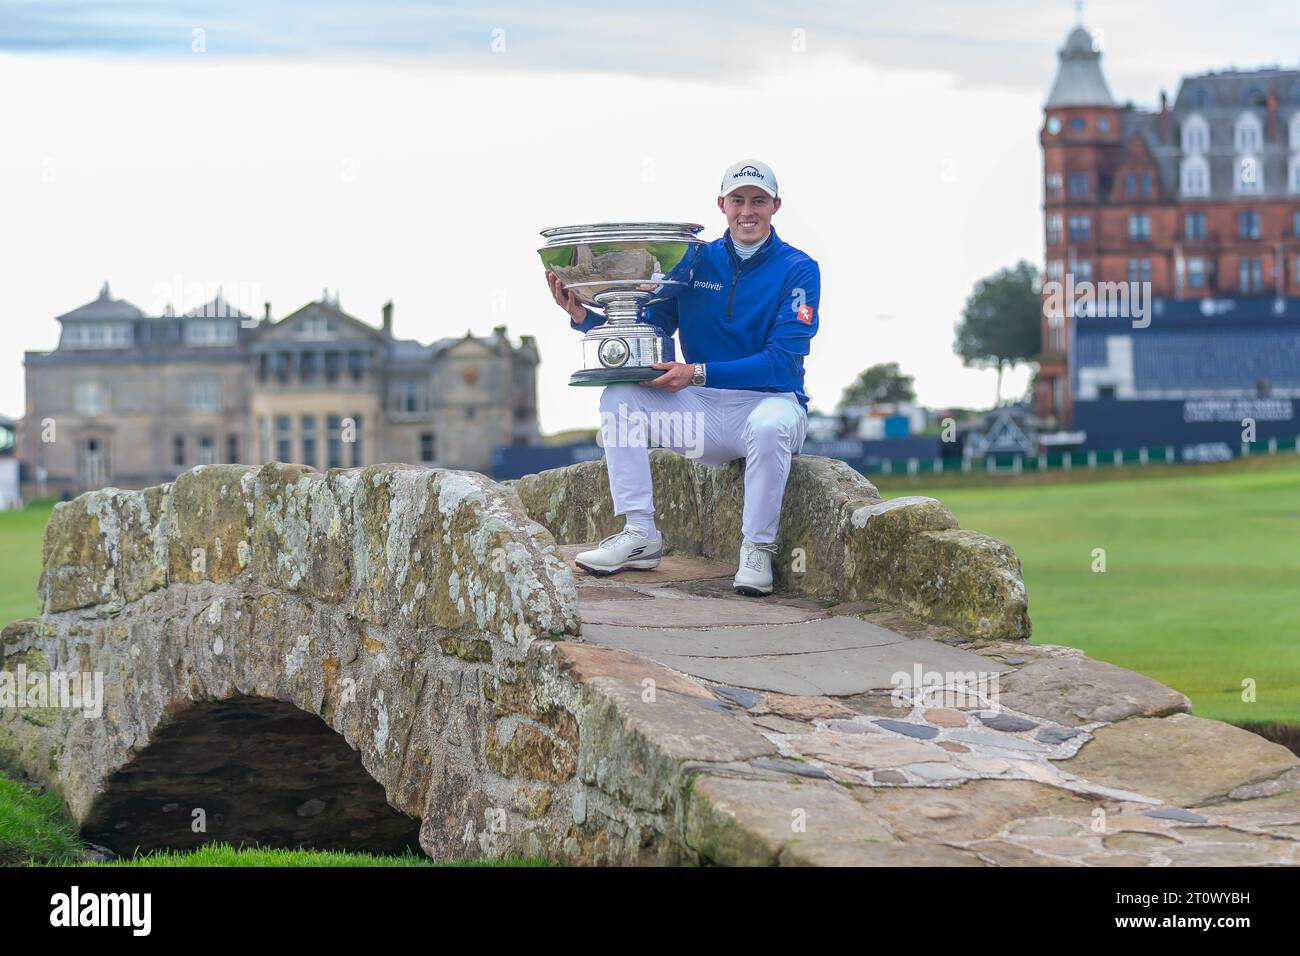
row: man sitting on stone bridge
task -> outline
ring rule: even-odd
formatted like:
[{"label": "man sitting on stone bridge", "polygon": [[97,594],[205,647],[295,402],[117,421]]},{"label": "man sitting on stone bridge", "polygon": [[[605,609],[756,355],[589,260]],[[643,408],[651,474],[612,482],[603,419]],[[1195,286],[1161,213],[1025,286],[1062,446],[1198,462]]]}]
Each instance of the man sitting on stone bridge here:
[{"label": "man sitting on stone bridge", "polygon": [[[644,383],[607,385],[601,397],[602,436],[615,514],[625,515],[625,528],[575,558],[580,567],[597,575],[658,566],[663,542],[655,523],[646,433],[656,444],[713,465],[741,458],[745,460],[742,544],[734,588],[740,595],[770,595],[781,504],[793,454],[801,450],[808,427],[803,361],[818,327],[820,276],[816,260],[778,238],[770,220],[781,204],[773,171],[762,161],[741,161],[725,172],[717,202],[729,225],[723,236],[703,247],[689,289],[645,309],[644,320],[670,336],[679,331],[684,361],[654,364],[664,374]],[[556,302],[570,314],[572,328],[585,333],[606,321],[605,317],[587,308],[552,272],[546,278]],[[679,426],[685,418],[700,424],[699,444],[687,440],[692,429]],[[619,428],[630,419],[644,423],[642,428]]]}]

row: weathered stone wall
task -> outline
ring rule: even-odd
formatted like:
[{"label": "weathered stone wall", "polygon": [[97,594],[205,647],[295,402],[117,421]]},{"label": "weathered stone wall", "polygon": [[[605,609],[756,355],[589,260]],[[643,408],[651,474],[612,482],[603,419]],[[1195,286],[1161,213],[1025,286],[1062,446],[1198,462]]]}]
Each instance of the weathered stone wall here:
[{"label": "weathered stone wall", "polygon": [[[846,601],[880,599],[900,603],[922,619],[952,626],[975,639],[1028,639],[1031,628],[1019,562],[1010,547],[986,535],[960,529],[953,515],[934,498],[906,497],[883,501],[875,485],[842,461],[803,455],[794,457],[783,503],[774,571],[777,588],[817,597],[835,597]],[[650,453],[658,525],[670,550],[733,562],[738,559],[743,493],[743,463],[711,467],[658,448]],[[529,516],[549,529],[561,545],[597,540],[622,528],[623,519],[614,515],[604,460],[595,460],[524,477],[512,482]]]},{"label": "weathered stone wall", "polygon": [[[419,822],[419,844],[434,858],[517,853],[579,863],[686,862],[728,858],[691,834],[695,778],[772,757],[777,749],[750,721],[738,719],[700,682],[628,652],[581,643],[574,581],[554,542],[591,540],[616,529],[601,461],[498,485],[478,474],[387,465],[323,475],[298,466],[206,466],[185,473],[174,483],[131,493],[107,488],[57,506],[46,531],[40,618],[6,626],[0,639],[0,668],[14,674],[99,673],[105,694],[101,716],[61,707],[0,708],[0,756],[61,794],[75,820],[101,831],[139,817],[160,745],[171,739],[214,740],[204,714],[235,715],[251,701],[280,701],[319,718],[355,751],[389,806]],[[929,498],[882,503],[873,485],[838,461],[800,457],[793,468],[783,516],[782,587],[849,599],[883,594],[937,620],[962,623],[974,635],[1025,637],[1029,626],[1015,556],[999,542],[957,529],[949,513]],[[737,465],[712,470],[659,451],[652,455],[662,528],[677,549],[736,559],[743,475]],[[328,831],[329,792],[308,801],[316,834]],[[188,794],[202,788],[203,769],[187,775]],[[794,548],[804,548],[802,570],[793,570]],[[133,797],[135,817],[117,811]]]},{"label": "weathered stone wall", "polygon": [[325,476],[291,465],[209,466],[189,471],[172,484],[131,493],[105,489],[57,506],[46,530],[41,618],[5,628],[2,666],[9,672],[102,673],[105,699],[102,718],[66,708],[0,709],[0,756],[60,792],[78,823],[92,816],[111,776],[147,747],[162,725],[201,702],[251,697],[286,701],[321,718],[355,749],[393,807],[422,820],[421,844],[436,857],[501,851],[562,853],[577,789],[577,690],[559,686],[555,640],[578,634],[573,581],[547,532],[524,517],[515,496],[478,474],[383,465]]}]

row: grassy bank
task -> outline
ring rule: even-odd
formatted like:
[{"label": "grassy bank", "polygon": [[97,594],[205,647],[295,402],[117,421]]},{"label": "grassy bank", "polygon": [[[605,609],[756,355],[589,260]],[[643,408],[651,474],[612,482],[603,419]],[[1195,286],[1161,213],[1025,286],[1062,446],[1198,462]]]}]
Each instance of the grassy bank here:
[{"label": "grassy bank", "polygon": [[501,859],[476,858],[439,864],[421,855],[409,854],[393,856],[323,851],[236,848],[224,843],[215,843],[187,852],[161,852],[102,863],[86,863],[85,847],[57,797],[0,773],[0,866],[46,865],[132,867],[422,867],[438,866],[481,867],[548,866],[548,861],[510,857]]},{"label": "grassy bank", "polygon": [[[1160,475],[1134,472],[1132,479],[1032,485],[936,489],[879,478],[883,495],[932,494],[951,508],[963,527],[984,531],[1013,545],[1022,561],[1036,643],[1076,645],[1090,655],[1149,675],[1188,694],[1198,715],[1239,722],[1300,724],[1300,566],[1300,461],[1281,462],[1263,468],[1252,462],[1236,469],[1170,471]],[[1255,703],[1241,700],[1245,681],[1254,681]],[[1104,551],[1105,573],[1093,572],[1096,548]]]}]

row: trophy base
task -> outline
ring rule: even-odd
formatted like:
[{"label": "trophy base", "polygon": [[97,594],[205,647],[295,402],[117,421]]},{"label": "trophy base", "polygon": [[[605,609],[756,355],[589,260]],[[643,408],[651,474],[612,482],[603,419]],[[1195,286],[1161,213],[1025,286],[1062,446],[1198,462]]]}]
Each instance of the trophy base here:
[{"label": "trophy base", "polygon": [[636,383],[655,379],[664,374],[666,370],[638,367],[631,368],[585,369],[572,373],[569,384],[573,386],[603,386],[619,383]]}]

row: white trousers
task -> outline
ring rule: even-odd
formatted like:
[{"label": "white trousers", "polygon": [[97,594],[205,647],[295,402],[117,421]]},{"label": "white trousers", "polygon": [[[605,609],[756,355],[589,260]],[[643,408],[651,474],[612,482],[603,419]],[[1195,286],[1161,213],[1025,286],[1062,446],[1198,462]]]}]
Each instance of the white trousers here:
[{"label": "white trousers", "polygon": [[607,385],[601,397],[601,430],[615,514],[654,511],[647,441],[712,466],[741,458],[745,459],[742,535],[755,543],[775,542],[791,456],[802,448],[808,427],[808,415],[794,394],[693,386],[670,392],[638,384]]}]

